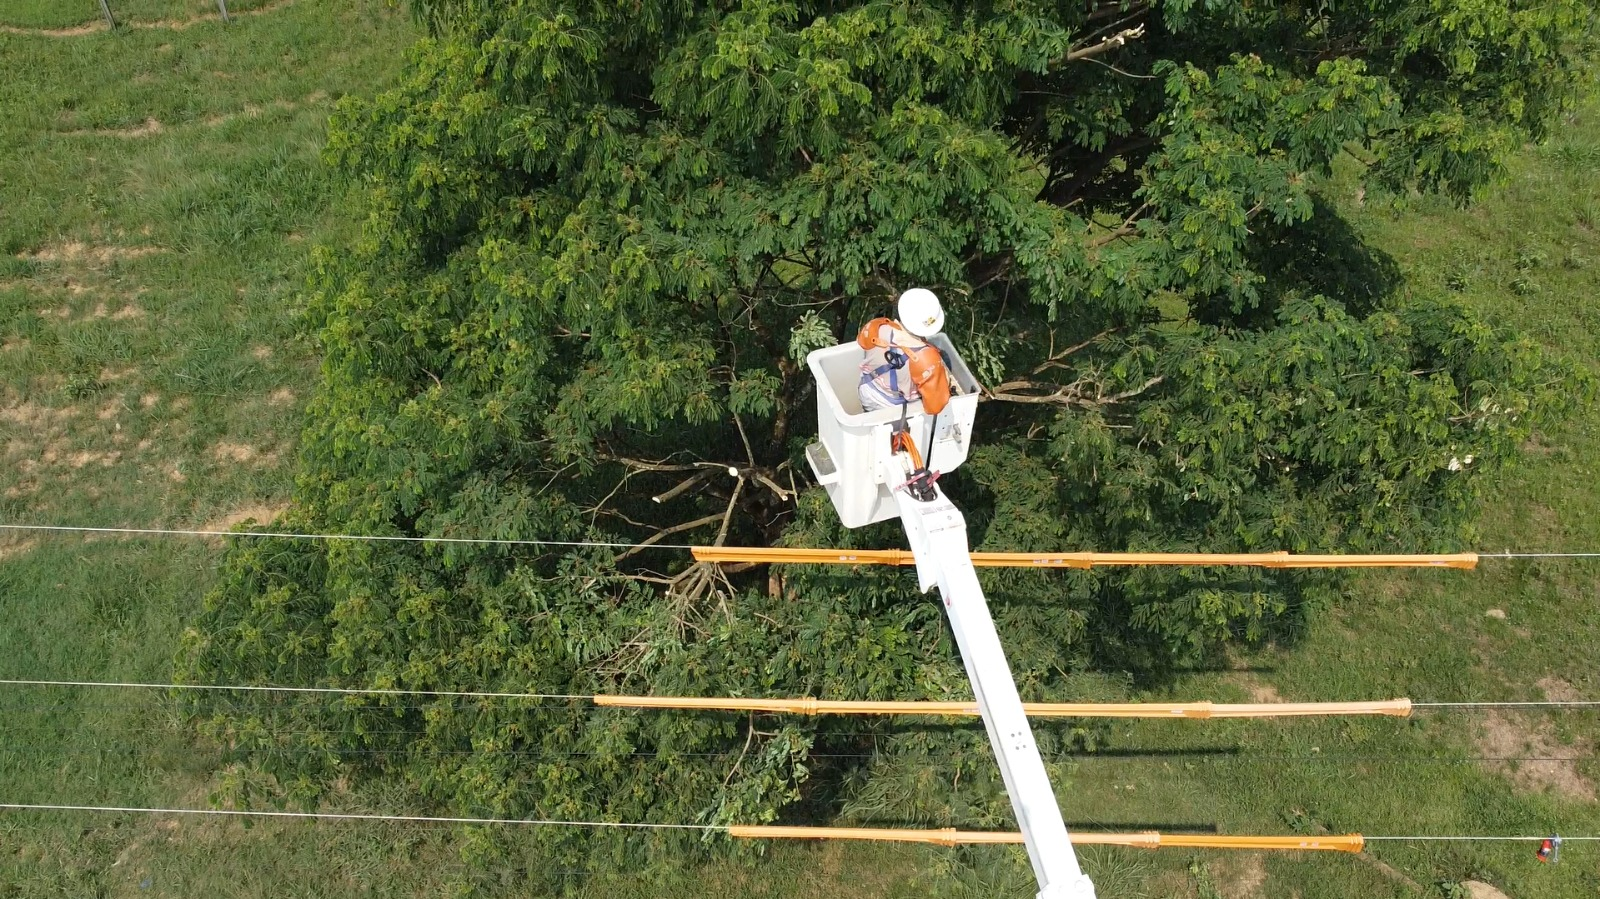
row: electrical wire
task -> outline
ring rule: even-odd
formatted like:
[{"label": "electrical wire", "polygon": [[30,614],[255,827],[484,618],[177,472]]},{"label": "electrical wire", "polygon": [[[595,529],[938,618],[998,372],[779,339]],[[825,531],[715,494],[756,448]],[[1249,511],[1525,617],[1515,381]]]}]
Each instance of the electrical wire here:
[{"label": "electrical wire", "polygon": [[601,829],[727,831],[727,826],[711,825],[610,822],[539,819],[511,819],[356,813],[306,812],[223,809],[167,808],[49,804],[0,803],[0,810],[27,811],[63,811],[240,817],[375,821],[440,824],[546,826],[563,826]]},{"label": "electrical wire", "polygon": [[[1364,840],[1368,842],[1382,841],[1397,842],[1405,841],[1414,842],[1485,842],[1524,841],[1539,842],[1551,838],[1551,833],[1537,836],[1515,835],[1474,835],[1452,836],[1414,835],[1375,836],[1364,836]],[[1561,835],[1562,842],[1600,842],[1600,836],[1571,836]]]},{"label": "electrical wire", "polygon": [[133,682],[105,682],[23,679],[0,679],[0,686],[33,686],[149,689],[203,691],[286,693],[352,695],[403,696],[427,696],[465,698],[497,698],[570,701],[590,701],[594,697],[590,694],[524,693],[514,692],[425,690],[413,689],[354,688],[236,685],[180,684]]},{"label": "electrical wire", "polygon": [[[1067,763],[1100,762],[1127,764],[1241,763],[1314,763],[1459,764],[1523,762],[1587,762],[1600,759],[1598,755],[1550,756],[1435,756],[1416,754],[1360,755],[1334,754],[1296,755],[1247,755],[1225,751],[1172,755],[1156,750],[1145,752],[1084,753],[1080,752],[1042,753],[1046,761]],[[482,755],[545,759],[586,758],[728,758],[738,755],[737,749],[718,752],[675,752],[660,750],[621,752],[493,749],[458,749],[403,747],[391,749],[349,749],[329,747],[274,746],[266,747],[216,749],[224,756],[316,752],[339,756],[441,756]],[[47,757],[122,755],[140,751],[132,745],[57,748],[55,744],[32,743],[0,745],[0,756]],[[887,758],[884,753],[807,752],[806,759],[870,759]]]},{"label": "electrical wire", "polygon": [[1412,708],[1434,708],[1441,709],[1464,708],[1538,708],[1558,707],[1587,708],[1600,706],[1600,700],[1548,700],[1546,701],[1474,701],[1452,702],[1412,702]]},{"label": "electrical wire", "polygon": [[[541,701],[593,701],[595,696],[590,694],[478,691],[458,691],[388,688],[299,687],[296,686],[193,684],[138,682],[112,682],[38,679],[0,679],[0,686],[112,688],[225,692],[235,691],[246,692],[337,695],[412,696],[477,699],[517,699]],[[1454,709],[1460,708],[1600,708],[1600,700],[1549,700],[1545,701],[1500,701],[1412,702],[1412,708]]]},{"label": "electrical wire", "polygon": [[319,533],[252,531],[228,531],[208,529],[181,529],[15,524],[0,524],[0,530],[15,531],[41,531],[63,533],[113,534],[131,536],[160,536],[277,538],[284,539],[327,541],[340,540],[384,542],[520,546],[544,546],[574,548],[649,549],[693,550],[694,546],[689,544],[604,542],[600,541],[570,541],[539,539],[479,538],[396,535],[364,535]]},{"label": "electrical wire", "polygon": [[1600,552],[1478,552],[1481,558],[1524,559],[1539,558],[1600,558]]},{"label": "electrical wire", "polygon": [[[366,535],[310,532],[236,531],[208,529],[148,528],[54,525],[20,523],[0,524],[0,530],[106,534],[137,536],[181,536],[216,538],[239,537],[330,541],[339,540],[415,543],[627,549],[664,549],[687,551],[705,548],[692,544],[648,543],[642,542],[570,541],[544,539],[486,538],[396,535]],[[1600,552],[1494,552],[1480,551],[1476,554],[1482,558],[1511,559],[1563,558],[1600,558]]]},{"label": "electrical wire", "polygon": [[[267,818],[466,825],[487,826],[491,825],[569,827],[647,831],[664,830],[729,833],[732,828],[727,825],[713,825],[536,819],[522,819],[358,813],[143,807],[31,803],[0,803],[0,810],[19,811],[42,811]],[[1392,842],[1539,842],[1551,837],[1547,834],[1534,836],[1522,835],[1403,835],[1361,836],[1367,842],[1387,841]],[[1600,836],[1563,836],[1562,842],[1600,842]]]}]

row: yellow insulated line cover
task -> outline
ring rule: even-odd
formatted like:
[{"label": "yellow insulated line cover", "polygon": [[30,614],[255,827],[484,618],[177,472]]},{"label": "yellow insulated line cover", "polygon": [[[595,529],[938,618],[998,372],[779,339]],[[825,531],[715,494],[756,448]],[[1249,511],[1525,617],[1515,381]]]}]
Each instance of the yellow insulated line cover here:
[{"label": "yellow insulated line cover", "polygon": [[[1297,555],[1285,552],[1227,554],[1205,553],[1104,553],[1098,552],[1030,553],[973,552],[971,556],[975,567],[1008,567],[1088,569],[1099,566],[1247,566],[1284,569],[1295,568],[1443,567],[1474,570],[1479,558],[1477,553],[1437,554],[1343,555]],[[916,563],[910,550],[856,550],[731,547],[695,547],[690,551],[698,562],[750,562],[776,564],[912,565]]]},{"label": "yellow insulated line cover", "polygon": [[[1023,703],[1026,714],[1033,717],[1165,718],[1182,719],[1293,717],[1345,715],[1382,715],[1408,718],[1413,707],[1409,698],[1391,700],[1350,702],[1229,704],[1204,701],[1188,703]],[[765,712],[811,715],[901,715],[978,716],[976,701],[842,701],[807,698],[786,699],[599,695],[593,697],[594,704],[611,707]]]},{"label": "yellow insulated line cover", "polygon": [[[1237,836],[1198,834],[1162,834],[1154,831],[1134,833],[1070,833],[1074,845],[1109,845],[1151,849],[1182,848],[1360,852],[1365,844],[1361,834],[1317,836]],[[778,826],[735,826],[729,828],[730,837],[745,839],[823,839],[921,843],[949,846],[968,844],[1014,844],[1024,842],[1019,832],[960,831],[953,829],[929,830]]]}]

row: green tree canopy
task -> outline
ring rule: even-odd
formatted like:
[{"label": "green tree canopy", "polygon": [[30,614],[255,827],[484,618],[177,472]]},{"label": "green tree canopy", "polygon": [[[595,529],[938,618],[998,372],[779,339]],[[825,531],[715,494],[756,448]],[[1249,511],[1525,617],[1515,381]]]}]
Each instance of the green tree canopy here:
[{"label": "green tree canopy", "polygon": [[[949,311],[948,331],[988,387],[970,464],[949,482],[982,549],[1420,550],[1458,548],[1481,470],[1500,464],[1563,399],[1565,375],[1528,345],[1441,296],[1405,291],[1382,249],[1365,246],[1321,192],[1338,167],[1375,202],[1437,192],[1462,201],[1495,177],[1508,151],[1550,129],[1572,90],[1591,15],[1580,0],[901,2],[417,0],[428,29],[396,88],[339,105],[326,150],[367,213],[359,242],[319,249],[309,314],[324,353],[323,385],[308,412],[292,526],[329,531],[567,541],[899,546],[894,524],[843,533],[800,456],[815,428],[804,351],[843,340],[911,285],[935,288]],[[900,572],[696,568],[679,552],[601,548],[264,542],[235,548],[185,657],[192,678],[437,689],[882,697],[961,697],[967,689],[938,609]],[[1006,812],[980,732],[931,733],[873,725],[589,710],[559,702],[438,700],[218,705],[213,724],[297,796],[314,797],[343,772],[388,772],[424,798],[478,814],[758,822],[792,806],[865,813],[917,794],[899,814],[974,825]],[[1074,673],[1096,665],[1149,667],[1203,658],[1231,639],[1263,639],[1330,580],[1260,572],[1145,571],[1118,574],[1004,573],[985,578],[1024,693],[1042,699],[1084,695]],[[571,860],[611,838],[549,836]],[[1046,751],[1095,735],[1048,733]]]}]

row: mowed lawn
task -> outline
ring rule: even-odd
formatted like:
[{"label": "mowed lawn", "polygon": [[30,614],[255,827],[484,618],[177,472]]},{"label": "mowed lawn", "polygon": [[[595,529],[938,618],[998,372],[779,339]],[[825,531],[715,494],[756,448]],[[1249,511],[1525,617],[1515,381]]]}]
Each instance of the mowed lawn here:
[{"label": "mowed lawn", "polygon": [[[310,245],[351,239],[357,221],[317,161],[328,112],[341,94],[374,92],[395,75],[416,28],[404,12],[375,1],[229,2],[238,19],[225,28],[204,0],[111,0],[124,30],[104,32],[97,2],[0,1],[0,178],[0,521],[213,528],[273,517],[288,497],[299,411],[316,380],[315,348],[298,336],[296,300]],[[1415,718],[1255,723],[1156,722],[1115,728],[1105,753],[1066,761],[1060,791],[1067,817],[1078,826],[1391,835],[1600,834],[1599,712],[1420,711]],[[1600,561],[1484,561],[1479,570],[1363,576],[1300,645],[1239,654],[1238,670],[1195,674],[1161,692],[1160,698],[1412,699],[1425,700],[1600,698],[1600,612],[1593,601]],[[205,822],[132,816],[0,812],[0,896],[436,895],[471,886],[484,895],[524,895],[518,870],[468,865],[458,830],[403,825]],[[1366,235],[1396,257],[1414,290],[1450,294],[1595,370],[1600,359],[1600,176],[1600,112],[1590,103],[1468,211],[1424,200],[1399,213],[1366,204],[1346,179],[1328,187]],[[178,636],[211,581],[221,550],[214,542],[31,535],[0,535],[0,677],[168,681]],[[1561,866],[1538,865],[1529,844],[1376,843],[1363,857],[1096,850],[1084,855],[1103,897],[1450,897],[1466,879],[1491,882],[1516,899],[1597,895],[1600,844],[1570,844]],[[0,802],[202,807],[228,776],[215,752],[189,740],[173,706],[158,694],[0,687]],[[821,896],[1032,895],[1016,851],[883,849],[791,846],[685,873],[658,885],[630,871],[591,882],[592,896]],[[1600,550],[1594,463],[1600,416],[1589,410],[1531,444],[1524,465],[1498,476],[1473,549]],[[345,808],[417,812],[402,791],[351,795]],[[970,862],[980,870],[957,881],[941,875]]]}]

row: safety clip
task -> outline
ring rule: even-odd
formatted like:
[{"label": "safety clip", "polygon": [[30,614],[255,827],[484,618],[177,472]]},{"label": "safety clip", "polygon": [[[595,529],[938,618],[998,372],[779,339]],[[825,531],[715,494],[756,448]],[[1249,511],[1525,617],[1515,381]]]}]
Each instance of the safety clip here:
[{"label": "safety clip", "polygon": [[1562,843],[1562,838],[1558,835],[1554,835],[1543,840],[1536,853],[1537,859],[1542,863],[1555,863],[1559,862],[1559,856]]}]

